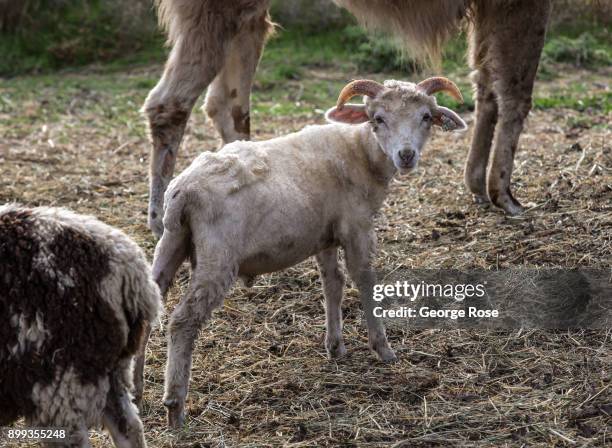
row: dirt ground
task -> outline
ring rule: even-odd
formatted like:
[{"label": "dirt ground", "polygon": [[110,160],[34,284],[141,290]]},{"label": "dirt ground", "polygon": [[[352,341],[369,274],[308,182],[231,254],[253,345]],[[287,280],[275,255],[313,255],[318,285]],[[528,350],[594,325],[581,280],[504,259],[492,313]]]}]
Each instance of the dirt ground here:
[{"label": "dirt ground", "polygon": [[[343,308],[348,358],[328,362],[323,345],[324,321],[321,286],[313,261],[307,261],[291,269],[259,278],[253,288],[236,287],[199,337],[194,358],[186,427],[178,432],[166,429],[162,401],[165,358],[165,325],[155,332],[148,348],[145,402],[142,417],[150,447],[260,446],[429,446],[610,446],[612,442],[611,330],[558,332],[529,330],[500,333],[459,330],[404,330],[388,334],[400,361],[392,365],[379,364],[369,352],[356,290],[348,283]],[[473,204],[462,183],[462,169],[471,135],[434,134],[417,173],[394,180],[387,202],[377,220],[379,248],[377,268],[422,268],[593,267],[609,270],[612,263],[612,114],[600,111],[553,108],[532,111],[515,163],[514,192],[531,209],[515,219]],[[150,85],[142,79],[156,79],[160,67],[104,74],[82,72],[30,79],[0,87],[0,202],[15,201],[30,205],[62,206],[94,215],[131,235],[151,257],[155,242],[146,226],[148,141],[138,109]],[[181,170],[201,151],[215,149],[218,139],[200,110],[193,113],[177,166]],[[282,134],[323,119],[314,111],[294,118],[254,113],[252,124],[256,140]],[[591,95],[609,91],[610,71],[590,74],[574,71],[538,85],[538,96],[583,78]],[[167,308],[170,312],[188,283],[189,273],[185,265],[168,297]],[[109,439],[101,432],[93,432],[94,447],[109,446]],[[129,86],[112,91],[104,87],[109,84]],[[472,114],[463,115],[471,126]]]}]

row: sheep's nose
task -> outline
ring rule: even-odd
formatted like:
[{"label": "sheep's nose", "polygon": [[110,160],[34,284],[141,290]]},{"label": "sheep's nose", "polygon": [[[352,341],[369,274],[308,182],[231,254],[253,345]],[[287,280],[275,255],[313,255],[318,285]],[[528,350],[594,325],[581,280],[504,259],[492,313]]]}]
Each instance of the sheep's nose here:
[{"label": "sheep's nose", "polygon": [[414,160],[417,152],[412,149],[404,149],[399,152],[399,156],[403,163],[407,165],[411,164]]}]

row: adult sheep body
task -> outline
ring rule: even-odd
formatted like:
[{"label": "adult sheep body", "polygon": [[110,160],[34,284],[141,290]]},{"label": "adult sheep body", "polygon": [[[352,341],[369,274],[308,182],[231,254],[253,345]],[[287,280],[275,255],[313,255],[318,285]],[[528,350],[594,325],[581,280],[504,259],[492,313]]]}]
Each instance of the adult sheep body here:
[{"label": "adult sheep body", "polygon": [[0,207],[0,314],[4,321],[0,327],[0,425],[8,425],[23,415],[29,426],[67,428],[72,438],[65,446],[89,446],[88,428],[103,426],[109,431],[116,445],[122,447],[146,447],[142,426],[135,407],[131,401],[133,355],[137,352],[146,328],[156,319],[160,308],[160,294],[141,249],[123,233],[90,217],[55,208],[26,208],[10,205]]},{"label": "adult sheep body", "polygon": [[[437,59],[445,40],[467,22],[470,30],[470,63],[473,69],[476,109],[475,131],[465,167],[465,183],[477,202],[490,202],[511,214],[522,212],[522,206],[511,194],[510,183],[514,157],[525,119],[531,107],[531,97],[549,15],[551,0],[333,0],[339,5],[350,10],[364,26],[394,33],[412,53],[423,58]],[[148,96],[143,109],[148,118],[153,147],[150,162],[150,187],[149,224],[156,236],[162,233],[163,195],[172,177],[178,150],[188,118],[199,95],[208,87],[205,109],[221,136],[223,144],[250,137],[250,94],[253,78],[266,38],[272,28],[267,11],[270,0],[156,0],[161,24],[167,30],[169,43],[172,47],[162,78]]]}]

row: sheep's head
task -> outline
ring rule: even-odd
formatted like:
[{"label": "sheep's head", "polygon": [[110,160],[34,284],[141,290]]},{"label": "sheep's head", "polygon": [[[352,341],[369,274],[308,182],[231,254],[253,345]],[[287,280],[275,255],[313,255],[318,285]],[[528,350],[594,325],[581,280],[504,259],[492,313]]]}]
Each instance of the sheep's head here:
[{"label": "sheep's head", "polygon": [[[433,94],[442,91],[446,92],[459,101],[462,101],[461,93],[455,84],[446,78],[434,77],[417,84],[392,80],[386,81],[382,84],[368,80],[359,80],[349,83],[341,92],[336,106],[326,112],[327,121],[351,124],[369,123],[379,145],[400,171],[405,172],[412,170],[417,166],[421,151],[430,134],[432,126],[436,125],[447,131],[464,131],[467,127],[465,122],[452,110],[438,105]],[[364,104],[344,104],[355,95],[364,95]]]}]

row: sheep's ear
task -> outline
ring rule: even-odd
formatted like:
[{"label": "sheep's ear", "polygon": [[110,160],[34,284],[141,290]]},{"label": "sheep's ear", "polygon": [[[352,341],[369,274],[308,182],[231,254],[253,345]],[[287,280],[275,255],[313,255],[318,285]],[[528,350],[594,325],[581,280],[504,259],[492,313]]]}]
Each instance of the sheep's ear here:
[{"label": "sheep's ear", "polygon": [[333,123],[358,124],[370,121],[366,111],[365,105],[349,104],[345,104],[341,109],[334,107],[328,110],[325,115],[326,120]]},{"label": "sheep's ear", "polygon": [[433,123],[441,127],[445,131],[463,131],[467,129],[467,124],[462,120],[460,116],[453,111],[445,107],[438,106],[436,110],[433,115]]}]

